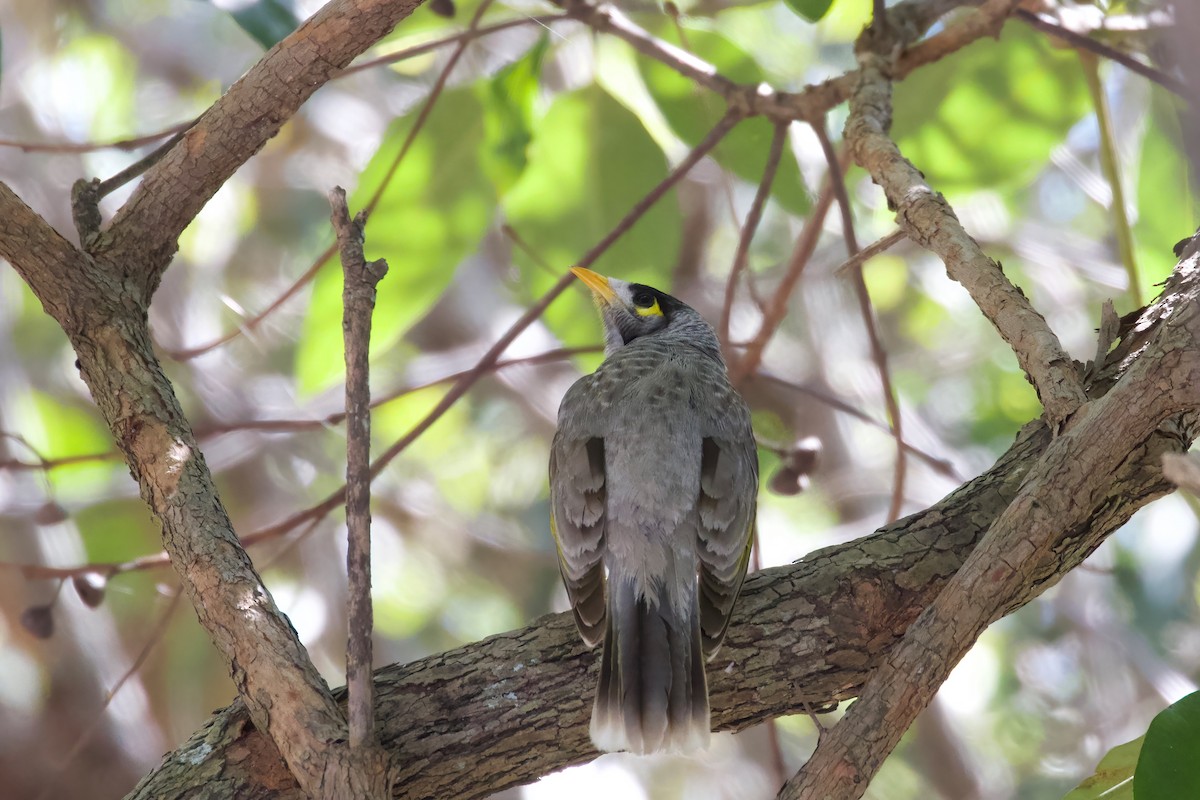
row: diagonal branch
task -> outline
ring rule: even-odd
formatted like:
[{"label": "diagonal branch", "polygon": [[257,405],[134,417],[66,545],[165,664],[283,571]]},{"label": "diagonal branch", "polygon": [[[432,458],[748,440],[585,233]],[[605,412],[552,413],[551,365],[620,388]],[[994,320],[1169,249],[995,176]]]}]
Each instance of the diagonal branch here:
[{"label": "diagonal branch", "polygon": [[[998,263],[987,256],[976,241],[965,231],[950,205],[928,185],[921,173],[905,158],[888,134],[891,121],[891,81],[888,77],[889,59],[871,52],[859,52],[860,70],[858,86],[850,100],[850,115],[846,123],[845,138],[857,163],[869,172],[884,191],[901,227],[910,239],[941,257],[951,278],[962,284],[1015,353],[1018,362],[1034,387],[1052,424],[1061,423],[1086,400],[1075,365],[1043,318],[1018,288],[1007,279]],[[1012,8],[1016,0],[989,0],[977,14],[997,8]]]},{"label": "diagonal branch", "polygon": [[[1077,565],[1141,506],[1171,490],[1158,467],[1163,454],[1185,451],[1191,440],[1184,431],[1154,428],[1153,418],[1183,407],[1200,408],[1188,381],[1200,380],[1200,271],[1189,281],[1175,281],[1161,307],[1149,309],[1137,329],[1115,349],[1105,369],[1121,375],[1113,395],[1056,440],[1042,420],[1031,422],[994,466],[929,509],[886,526],[872,536],[812,553],[800,562],[751,575],[737,606],[726,643],[709,668],[714,723],[720,730],[742,730],[766,719],[854,697],[925,608],[935,601],[964,562],[991,559],[993,581],[1022,550],[971,556],[990,527],[1018,526],[1020,516],[1033,513],[1043,524],[1071,520],[1067,532],[1037,564],[1038,570],[992,601],[985,590],[969,596],[970,606],[996,615],[1013,611]],[[381,738],[401,762],[397,798],[452,797],[473,800],[596,756],[586,732],[597,658],[581,646],[569,613],[534,620],[531,626],[377,673]],[[130,798],[168,800],[190,796],[200,782],[218,782],[235,796],[261,796],[268,786],[280,800],[299,799],[262,736],[249,726],[238,703],[219,713],[145,779]],[[1059,501],[1075,505],[1060,520],[1022,499],[1063,490],[1072,490]],[[1127,411],[1157,393],[1160,384],[1171,389],[1125,430]],[[1163,342],[1187,339],[1186,349],[1135,348],[1157,333]],[[1143,355],[1124,357],[1130,346]]]},{"label": "diagonal branch", "polygon": [[154,356],[144,308],[112,274],[69,244],[6,187],[0,184],[0,255],[10,261],[68,337],[77,354],[80,372],[142,492],[142,496],[160,521],[164,547],[201,622],[226,661],[232,677],[257,723],[269,734],[297,780],[311,796],[320,798],[323,785],[343,785],[344,719],[289,622],[276,607],[235,534],[206,463],[172,387]]},{"label": "diagonal branch", "polygon": [[185,134],[182,141],[147,171],[140,185],[95,244],[94,253],[139,285],[143,299],[151,297],[178,246],[178,236],[233,172],[257,152],[315,91],[417,8],[421,0],[333,0],[278,44],[227,91]]},{"label": "diagonal branch", "polygon": [[[781,800],[816,800],[827,797],[859,799],[884,760],[954,667],[988,625],[1028,598],[1056,583],[1063,573],[1064,553],[1091,553],[1105,538],[1092,524],[1098,509],[1110,500],[1105,487],[1094,478],[1123,470],[1156,431],[1176,429],[1185,441],[1200,409],[1200,396],[1195,391],[1200,372],[1200,257],[1194,254],[1181,264],[1158,306],[1167,313],[1147,347],[1106,395],[1088,404],[1033,464],[1019,492],[992,524],[982,542],[874,672],[846,716],[818,746],[811,759],[780,793]],[[1177,422],[1180,415],[1189,415],[1181,430]]]}]

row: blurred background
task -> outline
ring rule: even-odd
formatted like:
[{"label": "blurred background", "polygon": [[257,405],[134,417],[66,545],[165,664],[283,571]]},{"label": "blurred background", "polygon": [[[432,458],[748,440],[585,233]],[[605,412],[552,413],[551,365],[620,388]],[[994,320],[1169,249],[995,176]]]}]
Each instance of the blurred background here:
[{"label": "blurred background", "polygon": [[[689,151],[724,111],[721,99],[537,0],[490,3],[479,25],[514,22],[467,45],[394,174],[388,175],[456,46],[421,47],[466,31],[478,3],[438,0],[419,9],[364,58],[392,58],[329,83],[215,196],[187,231],[150,312],[154,337],[242,537],[316,504],[342,484],[344,428],[327,418],[342,408],[340,269],[323,254],[333,241],[325,192],[342,184],[356,210],[381,194],[366,230],[368,257],[386,257],[392,269],[380,286],[372,353],[376,452],[402,437],[495,340]],[[159,553],[158,531],[76,372],[66,339],[10,268],[1,268],[0,288],[0,783],[7,798],[118,797],[237,692],[166,567],[157,561],[112,575],[46,580],[21,564],[61,568],[118,563]],[[1152,298],[1196,220],[1179,99],[1128,69],[1089,59],[1016,19],[997,40],[985,39],[898,85],[894,132],[902,148],[1044,315],[1074,358],[1092,359],[1101,302],[1126,313]],[[1155,712],[1194,689],[1200,666],[1196,502],[1176,494],[1148,506],[1060,585],[985,633],[884,768],[867,795],[878,800],[1060,799],[1110,747],[1139,735]],[[406,661],[518,626],[565,605],[548,528],[546,465],[558,402],[571,382],[600,363],[596,352],[559,352],[600,344],[600,325],[581,286],[562,297],[506,351],[517,363],[492,371],[374,482],[376,662]],[[8,0],[0,6],[0,178],[72,240],[68,192],[77,177],[111,177],[204,110],[272,44],[320,6],[315,0]],[[785,564],[814,549],[866,535],[887,520],[897,456],[851,277],[837,269],[847,256],[837,209],[830,213],[761,369],[779,380],[747,383],[767,479],[797,442],[820,453],[803,486],[789,476],[761,495],[759,563]],[[989,466],[1040,408],[1012,354],[937,260],[904,241],[864,267],[910,445],[901,513],[919,511]],[[599,260],[597,271],[667,289],[717,321],[737,242],[767,156],[771,125],[749,120]],[[715,63],[730,78],[793,90],[853,68],[852,41],[870,18],[870,0],[836,0],[817,23],[823,3],[686,0],[677,4],[621,3],[636,24]],[[507,798],[768,798],[815,747],[817,729],[809,717],[779,719],[775,746],[765,727],[718,736],[705,758],[606,756],[503,795]],[[344,528],[338,512],[251,546],[254,562],[331,685],[344,682]],[[731,311],[734,346],[753,338],[828,169],[817,137],[801,124],[790,128],[783,159]],[[1040,6],[1062,24],[1172,69],[1161,35],[1167,8],[1116,1]],[[846,174],[860,245],[895,230],[881,193],[858,168]],[[1125,229],[1110,180],[1114,164],[1123,189]],[[103,201],[106,217],[128,197],[132,183]],[[846,113],[843,105],[827,121],[836,147]]]}]

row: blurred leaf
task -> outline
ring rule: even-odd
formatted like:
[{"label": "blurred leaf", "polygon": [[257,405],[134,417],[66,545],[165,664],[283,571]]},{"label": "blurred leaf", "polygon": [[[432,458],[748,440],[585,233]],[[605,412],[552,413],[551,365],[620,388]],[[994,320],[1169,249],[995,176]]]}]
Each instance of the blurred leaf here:
[{"label": "blurred leaf", "polygon": [[131,119],[136,118],[135,78],[138,67],[138,60],[118,38],[100,33],[90,33],[72,39],[63,46],[54,50],[50,80],[71,93],[70,117],[75,125],[86,124],[97,138],[112,138],[128,135]]},{"label": "blurred leaf", "polygon": [[[559,95],[543,119],[536,124],[525,171],[503,200],[507,221],[528,244],[557,271],[550,274],[537,268],[528,257],[514,250],[514,260],[526,270],[524,284],[535,294],[545,290],[570,266],[614,228],[635,203],[667,175],[667,160],[638,119],[603,90],[595,86]],[[603,273],[664,286],[678,250],[681,222],[677,201],[671,193],[657,203],[599,259],[594,268]],[[576,302],[555,303],[544,319],[563,340],[577,345],[596,341],[599,326],[585,293],[579,292]]]},{"label": "blurred leaf", "polygon": [[1167,244],[1191,235],[1196,230],[1195,199],[1190,185],[1191,169],[1181,147],[1179,119],[1172,99],[1157,91],[1152,94],[1150,120],[1142,139],[1136,196],[1138,211],[1136,221],[1133,226],[1138,263],[1142,266],[1141,276],[1144,297],[1154,297],[1159,292],[1155,285],[1169,274],[1177,259]]},{"label": "blurred leaf", "polygon": [[[86,552],[86,561],[92,563],[119,562],[157,551],[161,548],[157,525],[145,504],[135,497],[95,503],[82,507],[74,513],[74,521],[79,530]],[[131,576],[122,576],[122,588],[127,586],[126,582]]]},{"label": "blurred leaf", "polygon": [[510,189],[524,170],[528,162],[527,150],[533,138],[534,104],[538,94],[542,61],[548,49],[548,37],[543,35],[525,56],[500,70],[491,80],[481,82],[478,86],[478,95],[483,108],[484,143],[481,158],[483,167],[501,194]]},{"label": "blurred leaf", "polygon": [[[694,82],[655,60],[639,55],[638,60],[647,88],[674,131],[683,141],[692,146],[697,145],[725,113],[725,102],[706,89],[698,88]],[[674,45],[683,47],[712,64],[726,77],[743,84],[756,84],[765,80],[764,75],[751,56],[718,33],[699,29],[686,29],[686,46],[681,42],[677,27],[664,25],[656,33]],[[714,156],[719,163],[747,182],[757,185],[761,180],[773,133],[773,125],[763,118],[753,118],[740,122],[715,149]],[[772,188],[772,197],[790,212],[800,215],[807,213],[811,203],[791,148],[785,148]]]},{"label": "blurred leaf", "polygon": [[[371,345],[372,357],[395,352],[395,345],[404,332],[429,309],[451,281],[459,263],[478,247],[496,208],[495,194],[480,164],[484,136],[481,105],[470,88],[445,92],[385,191],[366,227],[367,258],[387,257],[391,271],[377,286],[377,302]],[[336,258],[324,267],[316,280],[296,355],[296,382],[302,393],[321,391],[339,381],[344,371],[341,322],[342,270]],[[384,178],[418,112],[416,108],[390,128],[377,153],[369,163],[349,204],[352,214],[363,208]]]},{"label": "blurred leaf", "polygon": [[922,68],[895,86],[893,133],[901,149],[938,190],[974,190],[982,184],[996,188],[1023,186],[1044,166],[1054,148],[1063,142],[1068,131],[1090,108],[1086,85],[1074,52],[1053,49],[1040,34],[1023,26],[1007,25],[999,42],[986,37],[953,57]]},{"label": "blurred leaf", "polygon": [[429,624],[433,615],[443,605],[447,588],[442,562],[424,549],[416,546],[405,546],[404,557],[380,566],[374,589],[376,629],[379,633],[396,638],[413,636]]},{"label": "blurred leaf", "polygon": [[784,0],[787,6],[801,16],[812,22],[816,22],[823,18],[833,4],[833,0]]},{"label": "blurred leaf", "polygon": [[[41,456],[50,460],[105,452],[112,448],[112,440],[106,427],[93,407],[81,407],[73,402],[63,402],[51,395],[34,391],[22,398],[30,400],[30,407],[22,410],[33,413],[22,426],[22,432]],[[89,496],[107,484],[117,466],[117,461],[100,460],[59,467],[47,473],[51,485],[58,496],[65,500]]]},{"label": "blurred leaf", "polygon": [[1064,800],[1133,800],[1133,777],[1143,742],[1144,736],[1112,748],[1101,760],[1096,768],[1095,774],[1085,779],[1073,790],[1065,796]]},{"label": "blurred leaf", "polygon": [[287,0],[257,0],[229,13],[239,26],[267,50],[298,28],[300,22],[293,10],[292,3]]},{"label": "blurred leaf", "polygon": [[1176,800],[1200,797],[1200,759],[1196,758],[1200,750],[1200,692],[1193,692],[1162,711],[1152,720],[1145,736],[1134,774],[1133,791],[1137,800]]}]

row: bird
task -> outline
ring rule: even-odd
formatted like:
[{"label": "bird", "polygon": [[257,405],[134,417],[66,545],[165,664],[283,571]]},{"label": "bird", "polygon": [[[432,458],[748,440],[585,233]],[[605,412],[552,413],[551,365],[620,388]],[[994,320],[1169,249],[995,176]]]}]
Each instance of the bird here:
[{"label": "bird", "polygon": [[578,631],[587,647],[603,646],[589,733],[599,751],[694,753],[707,747],[711,730],[705,663],[721,645],[747,570],[757,507],[758,460],[749,407],[731,384],[716,333],[697,311],[663,291],[576,267],[571,271],[591,292],[604,326],[605,359],[595,372],[578,379],[563,396],[550,455],[551,530],[557,546],[560,570]]}]

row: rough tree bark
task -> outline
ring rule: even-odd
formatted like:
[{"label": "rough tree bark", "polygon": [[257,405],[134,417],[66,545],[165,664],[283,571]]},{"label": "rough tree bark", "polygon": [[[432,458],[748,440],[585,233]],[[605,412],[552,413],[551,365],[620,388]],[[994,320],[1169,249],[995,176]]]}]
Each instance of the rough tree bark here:
[{"label": "rough tree bark", "polygon": [[[187,421],[153,354],[145,319],[148,304],[177,247],[177,236],[228,177],[266,142],[315,90],[411,11],[419,0],[335,0],[272,50],[216,103],[144,177],[138,189],[105,230],[95,228],[96,214],[80,213],[82,249],[74,247],[0,183],[0,255],[13,264],[75,346],[82,374],[147,501],[162,523],[164,545],[204,626],[226,659],[242,697],[163,761],[130,795],[139,798],[320,796],[347,779],[344,712],[316,672],[286,619],[277,611],[233,531]],[[1055,447],[1051,428],[1032,421],[994,467],[933,507],[851,544],[814,553],[799,563],[750,578],[724,648],[710,667],[714,721],[720,729],[740,729],[778,715],[853,697],[917,618],[934,600],[996,519],[1014,515],[1013,500],[1034,490],[1072,490],[1072,525],[1053,554],[996,613],[1006,613],[1028,601],[1078,563],[1137,509],[1172,488],[1161,477],[1160,457],[1189,446],[1199,399],[1176,390],[1158,418],[1111,440],[1122,446],[1103,456],[1115,469],[1083,471],[1050,469],[1045,460]],[[510,633],[377,674],[380,738],[400,766],[396,797],[480,797],[595,756],[586,735],[594,656],[582,650],[568,615],[556,615]],[[893,80],[994,30],[1014,3],[988,0],[985,16],[968,18],[920,44],[912,44],[939,15],[961,3],[950,0],[907,0],[892,7],[882,32],[900,52],[885,66],[871,64],[796,94],[736,84],[696,59],[665,47],[618,15],[577,0],[563,1],[571,16],[622,39],[724,97],[737,116],[760,114],[779,122],[816,119],[885,68]],[[1103,395],[1123,374],[1152,374],[1146,393],[1193,375],[1195,359],[1148,348],[1150,337],[1171,326],[1185,354],[1197,348],[1195,255],[1182,262],[1164,300],[1146,312],[1086,388],[1091,399]],[[1056,425],[1082,401],[1072,365],[1032,317],[993,319],[1038,387]],[[994,274],[981,252],[943,247],[945,230],[926,231],[914,216],[907,220],[922,242],[958,265],[964,284]],[[1111,426],[1125,422],[1110,402]],[[872,173],[897,166],[890,158]],[[1080,447],[1112,446],[1089,440]]]},{"label": "rough tree bark", "polygon": [[[714,725],[721,730],[740,730],[770,718],[853,698],[913,622],[933,602],[993,524],[1021,493],[1044,491],[1060,480],[1071,483],[1081,514],[1061,537],[1052,561],[1028,576],[1022,592],[995,611],[1003,616],[1031,600],[1080,563],[1139,508],[1174,489],[1161,475],[1161,456],[1186,450],[1195,436],[1200,393],[1185,390],[1172,400],[1159,426],[1140,420],[1143,431],[1118,452],[1108,447],[1113,437],[1086,445],[1119,465],[1111,471],[1067,470],[1059,475],[1041,475],[1055,439],[1044,420],[1030,422],[994,466],[935,505],[856,541],[812,553],[799,563],[750,576],[735,611],[726,643],[709,667]],[[525,628],[408,664],[391,666],[376,673],[382,742],[399,758],[401,778],[394,793],[399,798],[479,798],[597,756],[586,735],[596,656],[582,648],[569,613],[543,617]],[[219,713],[138,786],[131,799],[196,797],[301,798],[267,740],[254,730],[240,701]],[[1154,394],[1165,381],[1195,380],[1200,346],[1200,267],[1195,253],[1180,263],[1162,298],[1144,312],[1104,362],[1090,370],[1089,396],[1100,398],[1129,370],[1156,371],[1156,377],[1139,390]],[[1168,325],[1177,356],[1166,359],[1149,343]],[[1121,428],[1126,415],[1109,403],[1107,426]],[[1094,453],[1075,452],[1082,464]]]}]

